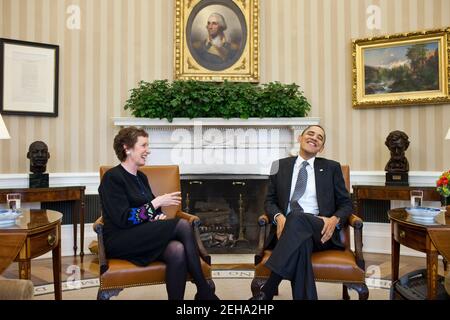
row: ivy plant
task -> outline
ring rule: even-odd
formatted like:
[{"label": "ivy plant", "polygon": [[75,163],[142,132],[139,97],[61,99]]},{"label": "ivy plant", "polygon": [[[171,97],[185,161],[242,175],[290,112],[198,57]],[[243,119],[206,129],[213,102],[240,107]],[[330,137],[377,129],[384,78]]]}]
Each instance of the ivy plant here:
[{"label": "ivy plant", "polygon": [[252,117],[306,117],[310,109],[310,105],[297,84],[284,84],[277,82],[273,82],[261,85],[246,83],[225,82],[221,83],[206,82],[193,80],[185,81],[178,80],[171,83],[166,80],[156,80],[152,82],[141,81],[137,87],[131,90],[130,96],[126,103],[124,108],[130,110],[133,116],[140,117],[166,119],[171,122],[175,118],[179,117],[188,118],[239,118],[246,119]]}]

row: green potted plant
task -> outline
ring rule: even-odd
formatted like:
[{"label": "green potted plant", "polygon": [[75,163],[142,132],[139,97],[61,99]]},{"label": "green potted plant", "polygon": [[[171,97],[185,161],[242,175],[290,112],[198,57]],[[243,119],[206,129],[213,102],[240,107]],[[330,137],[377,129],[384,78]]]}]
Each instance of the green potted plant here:
[{"label": "green potted plant", "polygon": [[178,80],[171,83],[166,80],[156,80],[152,82],[141,81],[137,87],[131,90],[131,94],[125,105],[125,109],[129,109],[134,117],[138,117],[166,119],[170,122],[175,118],[237,118],[246,119],[250,118],[285,117],[306,117],[311,106],[296,84],[284,84],[277,82],[273,82],[261,85],[257,85],[249,83],[236,83],[226,81],[222,83],[205,82],[192,80],[184,81]]}]

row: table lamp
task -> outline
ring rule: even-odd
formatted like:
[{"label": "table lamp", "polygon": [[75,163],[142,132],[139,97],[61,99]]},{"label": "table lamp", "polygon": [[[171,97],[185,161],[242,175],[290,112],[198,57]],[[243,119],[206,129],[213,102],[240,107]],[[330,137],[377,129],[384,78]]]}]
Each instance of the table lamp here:
[{"label": "table lamp", "polygon": [[2,118],[1,113],[0,116],[0,139],[10,139],[10,136],[5,124]]}]

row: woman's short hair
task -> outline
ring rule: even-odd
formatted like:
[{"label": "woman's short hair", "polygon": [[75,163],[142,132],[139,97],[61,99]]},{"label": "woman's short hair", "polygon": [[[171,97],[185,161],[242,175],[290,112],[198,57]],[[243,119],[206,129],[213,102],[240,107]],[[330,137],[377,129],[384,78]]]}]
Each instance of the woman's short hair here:
[{"label": "woman's short hair", "polygon": [[128,148],[133,148],[137,141],[140,136],[144,137],[148,137],[148,133],[143,129],[132,126],[125,128],[121,129],[115,137],[114,140],[113,147],[117,157],[121,162],[126,160],[127,155],[124,146]]}]

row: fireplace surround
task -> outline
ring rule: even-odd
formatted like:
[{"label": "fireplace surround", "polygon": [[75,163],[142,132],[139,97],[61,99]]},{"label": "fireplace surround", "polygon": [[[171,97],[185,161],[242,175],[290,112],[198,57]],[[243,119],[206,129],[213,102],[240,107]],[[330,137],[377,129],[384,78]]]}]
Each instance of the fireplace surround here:
[{"label": "fireplace surround", "polygon": [[219,119],[215,118],[175,119],[171,122],[164,120],[141,118],[113,118],[114,124],[119,127],[136,126],[144,128],[149,133],[150,153],[146,164],[156,165],[179,164],[181,174],[182,206],[183,210],[200,217],[202,223],[200,227],[202,241],[211,253],[253,253],[257,243],[258,230],[257,219],[262,213],[271,163],[278,159],[296,154],[299,149],[297,137],[308,125],[319,124],[319,118],[281,118]]}]

